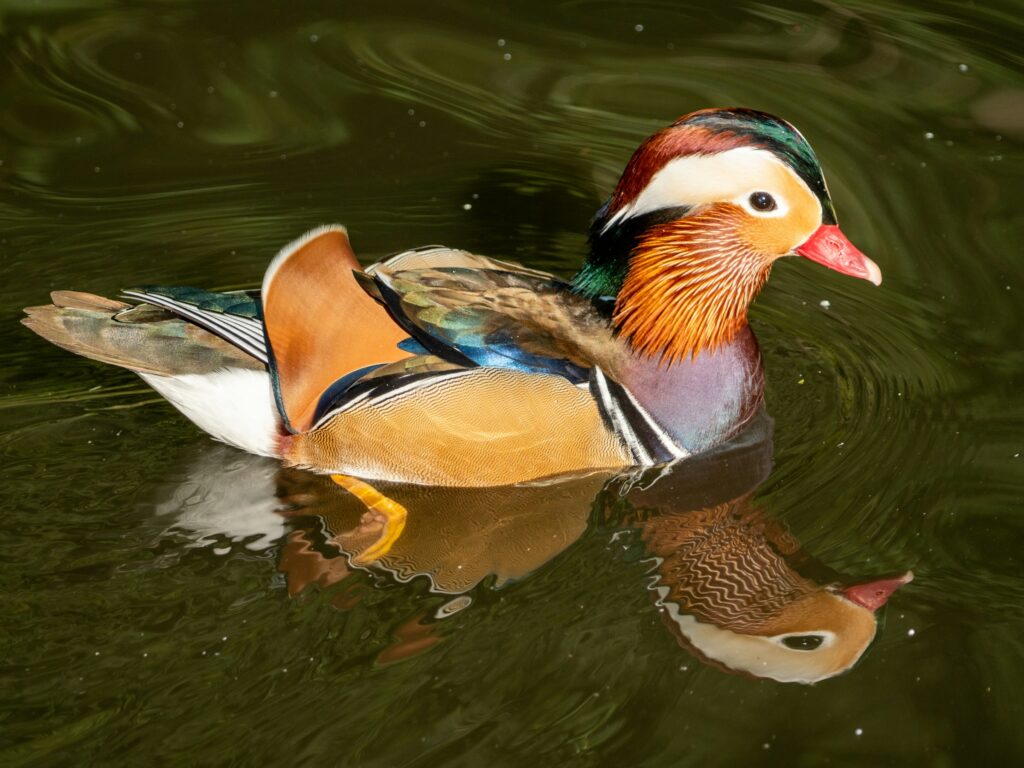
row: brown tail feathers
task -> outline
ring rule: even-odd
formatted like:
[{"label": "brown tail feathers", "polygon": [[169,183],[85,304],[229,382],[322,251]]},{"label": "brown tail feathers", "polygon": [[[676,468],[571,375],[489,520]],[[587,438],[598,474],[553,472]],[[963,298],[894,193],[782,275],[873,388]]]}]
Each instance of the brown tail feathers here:
[{"label": "brown tail feathers", "polygon": [[138,372],[167,376],[194,373],[207,373],[225,368],[265,369],[260,362],[212,334],[163,310],[147,305],[132,306],[125,303],[86,293],[71,291],[56,291],[51,294],[52,304],[26,308],[22,324],[55,345],[78,355]]}]

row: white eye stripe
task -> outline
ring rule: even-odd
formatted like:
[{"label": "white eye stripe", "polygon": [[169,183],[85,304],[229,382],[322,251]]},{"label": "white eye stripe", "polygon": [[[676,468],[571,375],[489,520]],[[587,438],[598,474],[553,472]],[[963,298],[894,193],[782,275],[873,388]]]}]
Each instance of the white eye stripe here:
[{"label": "white eye stripe", "polygon": [[[630,202],[617,211],[605,223],[604,230],[626,219],[662,209],[685,205],[693,206],[728,201],[740,206],[753,215],[782,217],[790,210],[789,201],[780,199],[779,189],[787,184],[795,184],[806,192],[808,199],[816,204],[817,200],[806,184],[795,172],[767,150],[744,147],[709,155],[689,155],[671,160],[653,176],[644,189]],[[750,206],[749,195],[756,191],[764,191],[774,195],[777,205],[776,210],[770,212],[756,211]]]}]

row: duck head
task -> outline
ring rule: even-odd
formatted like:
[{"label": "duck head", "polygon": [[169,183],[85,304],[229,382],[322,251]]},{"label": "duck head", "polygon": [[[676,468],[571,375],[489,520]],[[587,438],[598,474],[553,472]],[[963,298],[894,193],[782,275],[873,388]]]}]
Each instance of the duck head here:
[{"label": "duck head", "polygon": [[608,202],[600,209],[591,226],[589,257],[574,280],[574,289],[587,297],[614,296],[613,326],[635,351],[671,364],[728,343],[746,323],[747,308],[764,283],[774,262],[785,255],[797,254],[842,273],[881,284],[881,271],[841,233],[818,160],[804,137],[789,123],[763,112],[740,108],[703,110],[686,115],[646,140],[634,153]]}]

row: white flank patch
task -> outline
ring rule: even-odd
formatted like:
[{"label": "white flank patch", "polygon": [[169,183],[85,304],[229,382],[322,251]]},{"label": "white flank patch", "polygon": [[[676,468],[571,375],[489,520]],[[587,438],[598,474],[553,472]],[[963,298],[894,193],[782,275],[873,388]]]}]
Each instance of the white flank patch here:
[{"label": "white flank patch", "polygon": [[278,419],[270,378],[268,372],[243,369],[225,369],[209,374],[188,374],[176,376],[162,376],[140,373],[142,379],[200,428],[218,440],[258,455],[278,457],[277,443]]}]

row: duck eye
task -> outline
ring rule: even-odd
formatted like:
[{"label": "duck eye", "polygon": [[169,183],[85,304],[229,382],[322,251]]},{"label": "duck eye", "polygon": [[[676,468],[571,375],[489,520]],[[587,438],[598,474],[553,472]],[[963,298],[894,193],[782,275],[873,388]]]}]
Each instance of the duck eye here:
[{"label": "duck eye", "polygon": [[796,635],[783,638],[782,643],[788,648],[796,650],[807,651],[814,650],[821,646],[824,638],[820,635]]},{"label": "duck eye", "polygon": [[775,210],[777,206],[774,198],[768,192],[758,191],[751,194],[748,201],[755,210],[765,212]]}]

